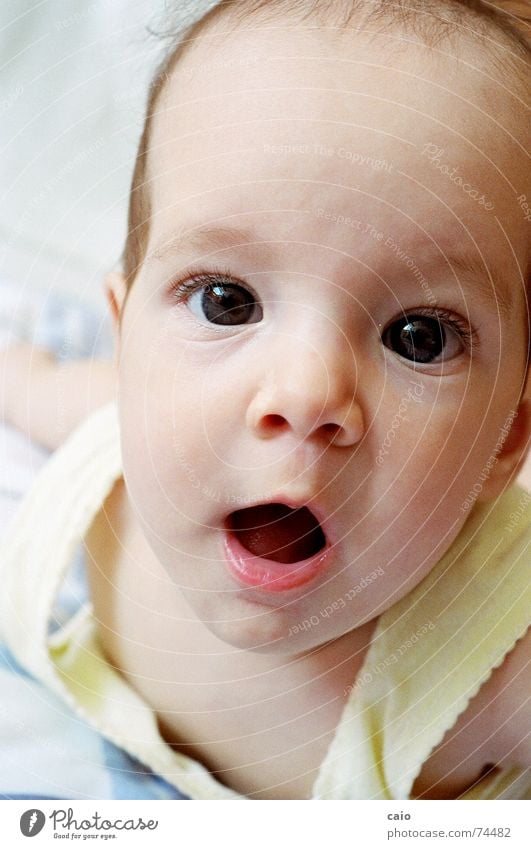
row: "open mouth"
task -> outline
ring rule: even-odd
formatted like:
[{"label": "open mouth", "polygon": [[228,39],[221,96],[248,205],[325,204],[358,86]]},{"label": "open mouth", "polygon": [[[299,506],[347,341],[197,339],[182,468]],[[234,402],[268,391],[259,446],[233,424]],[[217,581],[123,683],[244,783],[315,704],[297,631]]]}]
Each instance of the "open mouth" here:
[{"label": "open mouth", "polygon": [[269,503],[235,511],[228,518],[228,527],[237,538],[243,548],[255,556],[279,563],[291,564],[311,558],[325,547],[326,541],[324,533],[317,519],[307,507],[292,509],[281,503]]}]

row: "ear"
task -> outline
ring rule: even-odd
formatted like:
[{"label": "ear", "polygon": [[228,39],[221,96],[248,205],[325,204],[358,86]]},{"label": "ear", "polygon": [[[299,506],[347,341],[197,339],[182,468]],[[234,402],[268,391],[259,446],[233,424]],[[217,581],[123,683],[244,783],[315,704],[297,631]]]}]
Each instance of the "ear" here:
[{"label": "ear", "polygon": [[125,279],[122,273],[117,271],[112,271],[107,274],[104,284],[105,294],[111,315],[114,347],[114,354],[115,364],[117,364],[119,359],[121,332],[120,322],[127,292]]},{"label": "ear", "polygon": [[497,461],[492,467],[489,475],[482,485],[482,491],[478,497],[478,501],[489,501],[501,494],[516,478],[525,462],[531,439],[531,365],[527,373],[526,383],[515,415],[509,414],[507,421],[502,429],[496,448],[500,450],[496,452]]}]

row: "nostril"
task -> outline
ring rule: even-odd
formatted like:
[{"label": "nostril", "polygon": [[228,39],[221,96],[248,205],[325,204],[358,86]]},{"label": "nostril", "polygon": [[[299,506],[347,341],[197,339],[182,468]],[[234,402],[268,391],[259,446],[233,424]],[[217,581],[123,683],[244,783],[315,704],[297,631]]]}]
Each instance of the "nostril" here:
[{"label": "nostril", "polygon": [[268,414],[263,417],[262,422],[265,427],[270,428],[277,429],[281,429],[287,426],[287,420],[280,415],[276,414]]},{"label": "nostril", "polygon": [[323,431],[328,435],[332,436],[332,437],[337,435],[341,429],[339,425],[331,423],[327,423],[322,426]]}]

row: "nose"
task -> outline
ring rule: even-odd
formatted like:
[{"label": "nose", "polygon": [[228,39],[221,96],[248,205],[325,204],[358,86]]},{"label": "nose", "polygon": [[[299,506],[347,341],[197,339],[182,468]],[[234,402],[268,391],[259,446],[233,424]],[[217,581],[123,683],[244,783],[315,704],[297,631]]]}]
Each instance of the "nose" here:
[{"label": "nose", "polygon": [[344,344],[321,343],[318,349],[309,342],[290,339],[288,345],[279,345],[274,352],[269,351],[267,371],[249,404],[246,417],[247,426],[258,438],[269,439],[284,433],[291,432],[300,440],[318,438],[338,446],[348,447],[357,444],[362,438],[364,431],[363,413],[356,395],[357,371],[353,351]]}]

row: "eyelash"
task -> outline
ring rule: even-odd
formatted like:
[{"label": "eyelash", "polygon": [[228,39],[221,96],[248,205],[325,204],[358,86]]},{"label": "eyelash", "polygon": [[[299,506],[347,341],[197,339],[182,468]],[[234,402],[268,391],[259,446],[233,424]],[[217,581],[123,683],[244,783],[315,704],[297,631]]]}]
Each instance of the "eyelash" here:
[{"label": "eyelash", "polygon": [[387,327],[399,320],[402,316],[405,320],[408,316],[417,315],[437,320],[442,324],[449,326],[460,338],[469,351],[474,351],[478,344],[478,332],[462,318],[458,315],[450,310],[443,308],[416,307],[402,312],[401,316],[396,317],[392,321],[387,323]]},{"label": "eyelash", "polygon": [[[216,269],[212,271],[206,272],[200,268],[192,268],[186,273],[186,278],[173,282],[170,287],[170,295],[178,303],[183,302],[189,296],[206,285],[212,285],[224,281],[230,281],[245,288],[258,300],[254,292],[247,283],[235,277],[229,269]],[[476,330],[457,314],[445,308],[417,307],[402,312],[404,319],[409,315],[418,315],[436,320],[451,327],[457,334],[469,351],[473,351],[478,343],[478,335]],[[399,320],[400,316],[387,323],[386,327]]]},{"label": "eyelash", "polygon": [[240,279],[235,277],[229,269],[216,269],[212,271],[206,272],[199,268],[195,269],[191,268],[187,273],[184,279],[178,280],[171,284],[170,289],[170,295],[179,303],[186,299],[186,297],[205,286],[229,281],[234,284],[239,285],[248,290],[255,297],[255,293],[249,285]]}]

